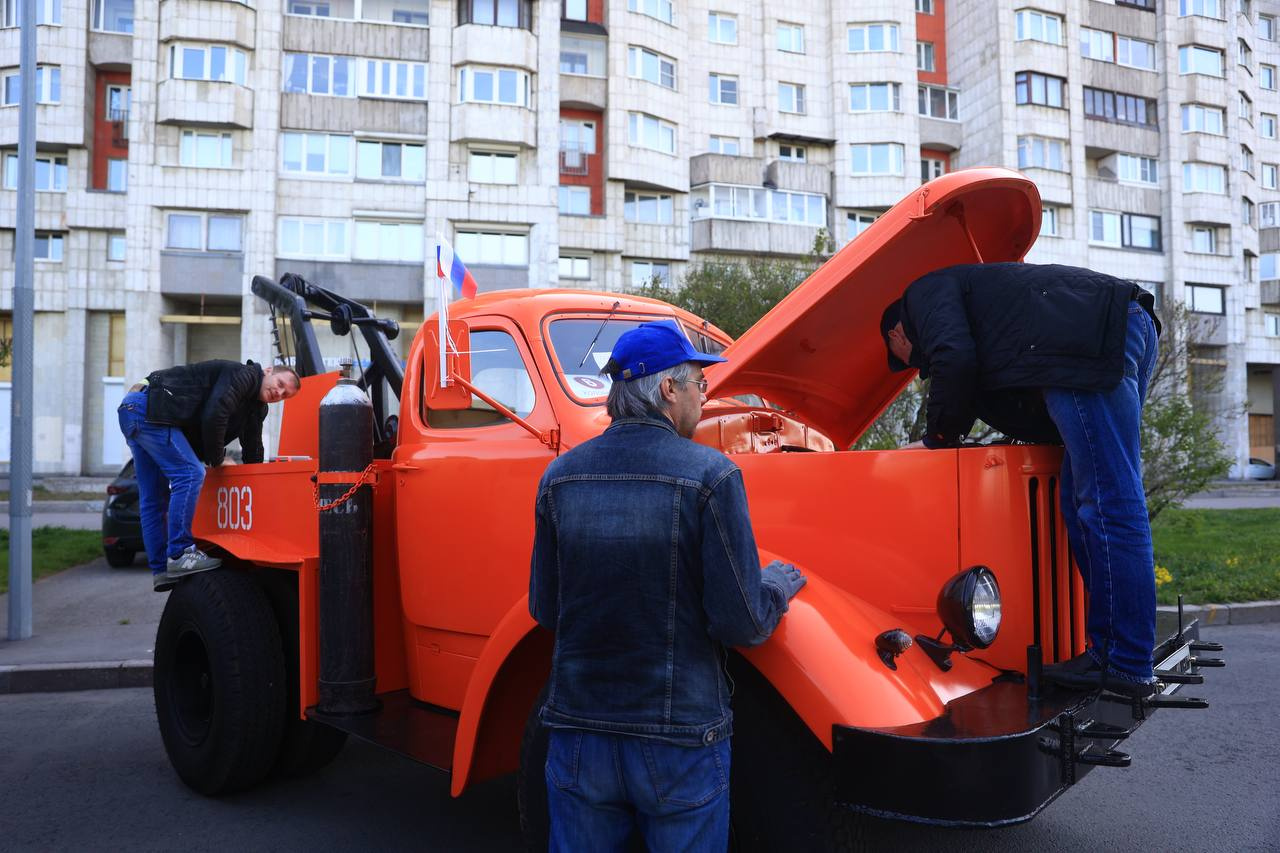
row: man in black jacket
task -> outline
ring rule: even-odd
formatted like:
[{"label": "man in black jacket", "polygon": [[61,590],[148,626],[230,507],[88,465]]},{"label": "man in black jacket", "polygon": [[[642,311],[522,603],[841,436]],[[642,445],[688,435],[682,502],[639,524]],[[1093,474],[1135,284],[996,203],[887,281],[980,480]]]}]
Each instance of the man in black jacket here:
[{"label": "man in black jacket", "polygon": [[[292,369],[280,366],[263,368],[255,363],[214,360],[154,372],[127,393],[118,410],[120,426],[133,457],[139,492],[139,506],[144,544],[153,575],[153,586],[158,592],[171,588],[178,577],[218,567],[221,561],[197,549],[190,530],[204,475],[204,465],[215,467],[232,462],[225,456],[225,446],[239,438],[244,463],[263,461],[262,428],[268,404],[292,397],[300,388],[300,379]],[[167,483],[169,493],[166,525],[163,495]]]},{"label": "man in black jacket", "polygon": [[1089,594],[1088,651],[1071,661],[1044,668],[1047,680],[1072,687],[1103,688],[1128,696],[1147,696],[1154,690],[1155,590],[1152,544],[1142,480],[1139,434],[1141,412],[1157,351],[1159,328],[1152,295],[1131,282],[1089,270],[1065,266],[1006,263],[953,266],[922,276],[885,310],[881,325],[893,371],[914,368],[931,381],[927,405],[927,431],[921,443],[930,448],[959,446],[978,417],[1016,440],[1064,443],[1060,501],[1070,544]]}]

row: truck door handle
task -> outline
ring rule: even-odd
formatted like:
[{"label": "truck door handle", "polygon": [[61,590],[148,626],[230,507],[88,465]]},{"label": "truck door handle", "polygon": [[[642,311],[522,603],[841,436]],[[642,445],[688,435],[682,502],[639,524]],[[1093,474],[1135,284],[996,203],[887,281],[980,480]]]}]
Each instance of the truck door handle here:
[{"label": "truck door handle", "polygon": [[396,463],[391,466],[393,470],[402,472],[407,471],[415,471],[420,470],[420,466],[408,463]]}]

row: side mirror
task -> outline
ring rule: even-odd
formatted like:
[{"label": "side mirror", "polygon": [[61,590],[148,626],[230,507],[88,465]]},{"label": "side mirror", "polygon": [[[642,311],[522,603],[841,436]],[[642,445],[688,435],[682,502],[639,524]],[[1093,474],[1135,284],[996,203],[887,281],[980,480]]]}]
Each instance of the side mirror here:
[{"label": "side mirror", "polygon": [[445,411],[469,409],[472,404],[471,393],[459,383],[446,381],[448,377],[459,377],[469,383],[471,379],[471,361],[469,328],[465,320],[449,320],[448,325],[449,341],[446,341],[444,360],[446,383],[441,384],[439,328],[434,323],[429,328],[427,336],[431,350],[425,362],[431,375],[424,376],[424,386],[427,390],[426,408]]}]

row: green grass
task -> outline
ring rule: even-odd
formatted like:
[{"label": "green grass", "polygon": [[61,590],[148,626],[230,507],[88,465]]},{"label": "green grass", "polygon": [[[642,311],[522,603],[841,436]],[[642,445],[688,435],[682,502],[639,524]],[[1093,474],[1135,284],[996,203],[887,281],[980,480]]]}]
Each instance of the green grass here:
[{"label": "green grass", "polygon": [[[73,530],[61,527],[41,527],[33,530],[32,536],[33,560],[33,577],[37,580],[74,566],[85,564],[102,555],[102,536],[99,530]],[[4,568],[0,573],[0,593],[8,592],[9,542],[9,530],[0,530],[0,563]]]},{"label": "green grass", "polygon": [[1226,603],[1280,598],[1280,508],[1261,509],[1207,510],[1168,510],[1161,514],[1153,526],[1153,535],[1159,603],[1174,604],[1180,592],[1188,603]]}]

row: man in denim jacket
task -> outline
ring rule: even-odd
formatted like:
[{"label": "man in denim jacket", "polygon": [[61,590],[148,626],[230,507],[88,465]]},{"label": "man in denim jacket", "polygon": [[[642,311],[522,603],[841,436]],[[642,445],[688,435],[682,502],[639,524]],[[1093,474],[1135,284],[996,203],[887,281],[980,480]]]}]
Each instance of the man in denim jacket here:
[{"label": "man in denim jacket", "polygon": [[805,579],[794,567],[775,562],[760,570],[740,469],[722,453],[691,441],[705,401],[702,365],[726,360],[696,351],[674,322],[660,320],[622,334],[604,370],[613,380],[607,403],[612,426],[550,464],[538,488],[529,608],[537,622],[556,633],[552,668],[541,719],[551,730],[546,770],[552,850],[622,850],[634,825],[652,850],[725,850],[728,841],[730,692],[723,669],[726,646],[752,646],[766,641]]}]

